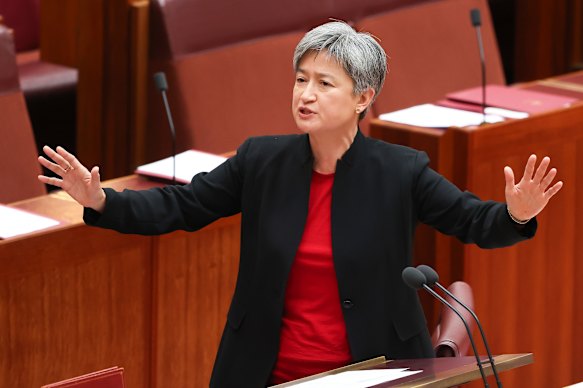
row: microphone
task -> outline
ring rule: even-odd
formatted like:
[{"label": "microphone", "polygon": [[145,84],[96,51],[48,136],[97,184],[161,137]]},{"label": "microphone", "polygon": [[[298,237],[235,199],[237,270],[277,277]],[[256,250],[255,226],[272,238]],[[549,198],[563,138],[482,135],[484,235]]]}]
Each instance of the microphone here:
[{"label": "microphone", "polygon": [[438,274],[434,269],[429,266],[425,265],[420,265],[416,268],[427,278],[427,284],[429,287],[436,286],[449,296],[470,313],[477,324],[484,344],[488,355],[489,361],[493,371],[496,381],[498,388],[502,388],[502,384],[499,378],[495,364],[487,342],[485,334],[483,330],[480,322],[477,316],[474,311],[461,301],[448,290],[444,287],[438,282],[439,278]]},{"label": "microphone", "polygon": [[486,105],[486,73],[485,56],[483,44],[482,40],[481,27],[481,17],[480,10],[476,8],[470,10],[471,23],[475,27],[480,56],[482,77],[482,108],[483,120],[482,125],[486,123],[486,115],[485,111]]},{"label": "microphone", "polygon": [[462,321],[466,329],[476,360],[485,388],[489,387],[484,371],[482,363],[480,359],[469,327],[466,321],[458,310],[455,308],[426,284],[427,280],[424,274],[419,269],[412,267],[406,267],[402,272],[402,278],[407,285],[415,290],[423,288],[442,303],[452,310]]},{"label": "microphone", "polygon": [[169,123],[172,140],[172,149],[173,171],[172,180],[173,184],[176,184],[176,134],[174,125],[166,93],[168,86],[165,74],[164,72],[158,72],[154,74],[154,81],[157,89],[161,92],[165,107],[168,123]]}]

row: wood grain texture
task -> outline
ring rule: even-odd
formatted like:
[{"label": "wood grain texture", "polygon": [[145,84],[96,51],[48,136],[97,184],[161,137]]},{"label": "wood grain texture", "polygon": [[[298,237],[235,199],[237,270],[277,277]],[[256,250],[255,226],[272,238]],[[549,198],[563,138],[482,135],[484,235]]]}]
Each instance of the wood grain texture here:
[{"label": "wood grain texture", "polygon": [[133,136],[143,136],[141,129],[144,125],[144,112],[146,100],[144,95],[145,71],[147,60],[147,17],[148,3],[143,1],[125,0],[106,1],[94,0],[48,0],[43,2],[41,9],[41,55],[45,60],[78,68],[77,105],[77,156],[89,166],[100,164],[103,178],[119,177],[131,173],[136,166],[136,158],[142,151],[132,149]]},{"label": "wood grain texture", "polygon": [[148,375],[142,372],[150,367],[149,357],[151,322],[151,299],[150,294],[152,274],[150,261],[151,241],[143,237],[119,235],[113,232],[78,225],[18,240],[0,242],[0,372],[3,386],[34,387],[115,365],[124,365],[128,386],[145,387],[149,385]]},{"label": "wood grain texture", "polygon": [[194,234],[184,233],[174,233],[160,238],[156,247],[155,308],[154,320],[156,329],[153,350],[153,369],[156,373],[152,380],[156,387],[172,386],[179,387],[193,386],[198,387],[208,386],[212,369],[234,288],[238,269],[240,224],[240,217],[234,217],[215,224]]},{"label": "wood grain texture", "polygon": [[515,41],[515,81],[529,81],[580,69],[583,64],[581,38],[583,30],[582,22],[583,18],[583,2],[579,0],[559,0],[555,1],[539,0],[516,0]]},{"label": "wood grain texture", "polygon": [[[162,236],[134,236],[85,226],[81,219],[83,209],[62,191],[15,203],[10,206],[58,219],[63,224],[53,229],[0,241],[0,374],[3,386],[33,387],[116,365],[123,367],[127,388],[157,387],[207,386],[237,276],[240,238],[240,216],[220,220],[196,233],[177,232]],[[130,176],[104,182],[104,187],[142,189],[162,185],[138,176]]]}]

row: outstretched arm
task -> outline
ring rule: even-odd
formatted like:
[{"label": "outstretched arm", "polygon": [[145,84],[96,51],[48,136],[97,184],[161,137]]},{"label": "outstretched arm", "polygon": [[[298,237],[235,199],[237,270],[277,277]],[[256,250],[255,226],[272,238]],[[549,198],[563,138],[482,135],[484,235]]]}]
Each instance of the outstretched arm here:
[{"label": "outstretched arm", "polygon": [[509,214],[513,220],[519,223],[524,223],[537,215],[544,209],[548,202],[563,186],[563,182],[559,181],[550,186],[557,173],[556,169],[552,168],[547,172],[550,162],[550,158],[545,156],[536,170],[535,169],[537,158],[533,153],[529,158],[526,164],[522,179],[516,184],[513,170],[507,166],[504,168],[504,172],[506,184],[505,189],[505,196]]},{"label": "outstretched arm", "polygon": [[47,146],[43,146],[43,150],[50,160],[40,155],[38,159],[43,166],[60,176],[60,178],[39,175],[38,178],[41,182],[62,188],[74,199],[80,204],[85,207],[91,208],[99,212],[103,212],[106,197],[101,185],[99,172],[99,168],[95,165],[90,171],[82,164],[78,160],[75,156],[59,146],[54,150]]}]

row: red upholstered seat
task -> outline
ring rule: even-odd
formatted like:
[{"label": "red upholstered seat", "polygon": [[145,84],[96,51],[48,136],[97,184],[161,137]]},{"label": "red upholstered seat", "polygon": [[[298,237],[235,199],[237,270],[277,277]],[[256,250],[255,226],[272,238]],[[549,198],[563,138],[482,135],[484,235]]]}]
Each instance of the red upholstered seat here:
[{"label": "red upholstered seat", "polygon": [[59,144],[73,150],[75,145],[76,97],[76,89],[78,74],[76,69],[46,62],[40,59],[39,44],[39,0],[20,0],[16,1],[0,1],[0,14],[5,25],[13,29],[20,84],[21,89],[24,95],[37,142],[37,150],[45,144],[55,145]]},{"label": "red upholstered seat", "polygon": [[[458,356],[464,356],[468,354],[470,343],[468,335],[464,325],[457,315],[446,306],[442,306],[440,320],[432,336],[432,341],[437,357]],[[448,288],[449,291],[468,307],[473,310],[474,306],[473,292],[470,286],[466,282],[459,281],[451,284]],[[468,324],[470,331],[476,326],[469,312],[457,304],[451,297],[447,296],[446,299],[451,305],[457,308]]]},{"label": "red upholstered seat", "polygon": [[[168,94],[175,121],[179,150],[193,148],[219,153],[235,150],[248,136],[257,135],[291,133],[296,131],[291,112],[291,95],[294,79],[291,59],[293,50],[304,32],[295,32],[262,39],[258,39],[185,56],[161,66],[167,73],[169,86]],[[157,157],[170,154],[170,136],[159,92],[152,90],[150,94],[148,154]]]},{"label": "red upholstered seat", "polygon": [[207,0],[154,0],[150,3],[152,8],[151,27],[152,54],[158,58],[175,58],[201,51],[253,39],[266,37],[300,30],[305,31],[332,18],[347,21],[354,21],[373,13],[382,12],[413,4],[423,3],[431,0],[339,0],[318,2],[317,7],[312,0],[285,0],[281,1],[261,0],[234,2]]},{"label": "red upholstered seat", "polygon": [[37,158],[36,146],[23,95],[19,87],[14,45],[11,31],[4,26],[0,25],[0,118],[0,137],[3,141],[0,141],[0,203],[8,203],[44,194],[46,193],[45,186],[37,180],[37,176],[41,171]]}]

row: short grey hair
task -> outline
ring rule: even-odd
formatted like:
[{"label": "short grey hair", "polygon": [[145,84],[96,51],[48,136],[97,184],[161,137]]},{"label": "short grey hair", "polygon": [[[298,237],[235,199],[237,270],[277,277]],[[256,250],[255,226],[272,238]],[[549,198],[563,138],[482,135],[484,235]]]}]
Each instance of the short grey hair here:
[{"label": "short grey hair", "polygon": [[[337,21],[332,21],[319,26],[307,32],[297,46],[294,52],[293,63],[294,71],[298,71],[299,65],[303,57],[311,52],[324,52],[339,63],[354,82],[354,94],[359,94],[371,87],[375,92],[372,103],[381,91],[387,72],[387,57],[385,52],[378,42],[369,33],[356,31],[346,23]],[[366,115],[366,110],[360,113],[359,121]]]}]

